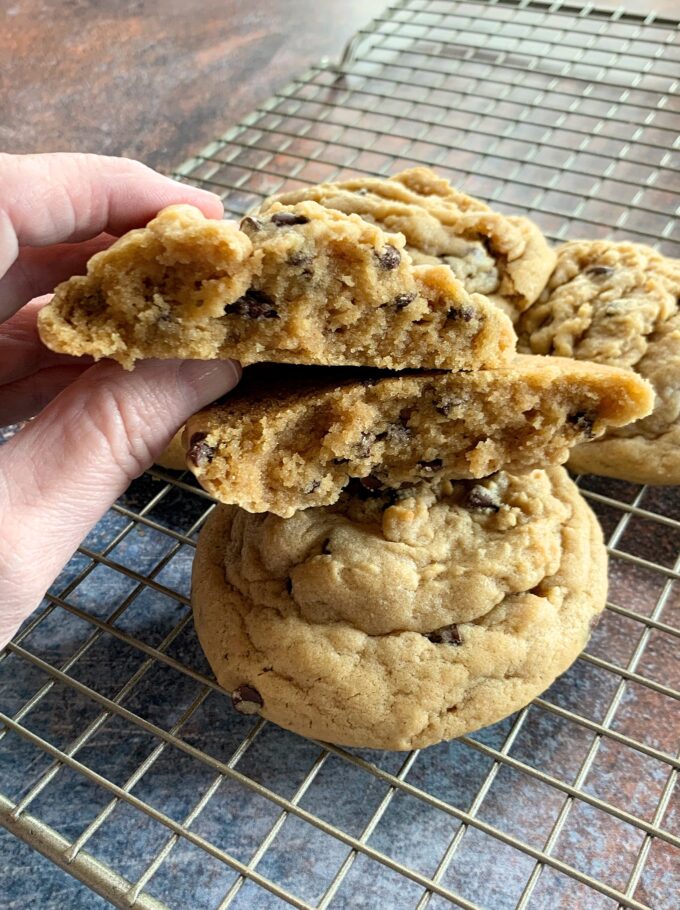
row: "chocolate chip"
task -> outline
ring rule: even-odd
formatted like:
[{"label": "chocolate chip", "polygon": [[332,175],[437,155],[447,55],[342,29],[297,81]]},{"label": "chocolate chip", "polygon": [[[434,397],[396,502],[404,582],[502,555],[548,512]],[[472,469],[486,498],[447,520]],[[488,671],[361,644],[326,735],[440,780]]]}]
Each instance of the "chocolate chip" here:
[{"label": "chocolate chip", "polygon": [[501,506],[500,498],[496,494],[484,486],[477,484],[473,486],[468,494],[466,504],[468,508],[483,511],[487,511],[498,512]]},{"label": "chocolate chip", "polygon": [[362,431],[360,439],[356,445],[357,449],[357,457],[362,458],[368,457],[370,454],[372,446],[376,438],[370,432]]},{"label": "chocolate chip", "polygon": [[271,218],[272,223],[278,226],[289,226],[306,224],[310,221],[306,216],[292,212],[276,212]]},{"label": "chocolate chip", "polygon": [[313,262],[313,256],[302,251],[295,251],[290,254],[287,259],[287,263],[294,266],[307,265]]},{"label": "chocolate chip", "polygon": [[243,296],[233,303],[224,307],[224,314],[235,314],[243,317],[252,319],[267,318],[280,318],[271,298],[263,292],[251,287]]},{"label": "chocolate chip", "polygon": [[262,229],[263,225],[262,221],[252,216],[245,216],[240,223],[240,229],[246,233],[258,231]]},{"label": "chocolate chip", "polygon": [[374,492],[384,489],[384,485],[380,479],[372,474],[359,479],[359,483],[367,490]]},{"label": "chocolate chip", "polygon": [[261,694],[255,688],[244,683],[232,692],[232,705],[237,712],[244,715],[252,715],[258,713],[264,704]]},{"label": "chocolate chip", "polygon": [[584,411],[580,411],[568,417],[569,422],[575,426],[587,439],[592,439],[595,435],[593,431],[594,419],[592,415]]},{"label": "chocolate chip", "polygon": [[443,460],[438,458],[430,461],[419,461],[417,464],[421,471],[425,473],[433,473],[443,467]]},{"label": "chocolate chip", "polygon": [[321,481],[317,479],[311,482],[305,490],[305,494],[311,494],[320,488]]},{"label": "chocolate chip", "polygon": [[387,244],[382,252],[376,254],[380,268],[384,270],[392,270],[397,269],[401,261],[401,254],[394,246]]},{"label": "chocolate chip", "polygon": [[416,299],[417,293],[413,292],[411,293],[400,294],[395,297],[391,303],[397,310],[401,310],[407,306]]},{"label": "chocolate chip", "polygon": [[457,624],[452,624],[425,634],[425,637],[434,643],[442,643],[456,645],[461,645],[463,641],[458,628]]},{"label": "chocolate chip", "polygon": [[447,320],[456,320],[461,319],[466,322],[470,322],[474,315],[474,309],[469,306],[464,306],[460,308],[452,308],[447,311]]},{"label": "chocolate chip", "polygon": [[608,277],[614,273],[615,269],[611,267],[594,265],[585,270],[585,274],[591,276],[591,277],[602,278]]},{"label": "chocolate chip", "polygon": [[330,544],[330,538],[326,538],[322,544],[321,551],[322,554],[327,555],[331,555]]},{"label": "chocolate chip", "polygon": [[215,455],[216,449],[205,441],[207,434],[199,431],[191,436],[189,449],[187,455],[188,460],[197,467],[203,467],[210,463]]}]

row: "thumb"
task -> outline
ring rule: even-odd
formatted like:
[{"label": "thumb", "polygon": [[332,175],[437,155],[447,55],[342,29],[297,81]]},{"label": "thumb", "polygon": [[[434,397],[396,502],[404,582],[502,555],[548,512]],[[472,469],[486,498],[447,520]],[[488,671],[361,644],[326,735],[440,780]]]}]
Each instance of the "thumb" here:
[{"label": "thumb", "polygon": [[147,361],[140,362],[132,373],[112,363],[97,364],[83,374],[46,407],[43,412],[0,449],[0,513],[3,519],[0,537],[0,647],[5,645],[23,620],[38,605],[44,593],[80,542],[133,478],[143,472],[167,444],[174,432],[192,413],[237,385],[241,369],[232,361]]}]

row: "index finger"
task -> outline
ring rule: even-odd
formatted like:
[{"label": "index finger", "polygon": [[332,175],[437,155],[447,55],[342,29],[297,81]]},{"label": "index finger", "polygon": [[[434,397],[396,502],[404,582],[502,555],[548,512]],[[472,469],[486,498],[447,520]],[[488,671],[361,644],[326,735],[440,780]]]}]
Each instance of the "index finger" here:
[{"label": "index finger", "polygon": [[86,240],[105,232],[117,236],[132,228],[146,224],[161,208],[174,203],[192,203],[208,217],[219,218],[223,215],[222,202],[215,194],[170,180],[138,162],[126,159],[83,154],[56,153],[52,154],[19,156],[0,154],[0,276],[4,275],[16,258],[20,246],[38,246]]}]

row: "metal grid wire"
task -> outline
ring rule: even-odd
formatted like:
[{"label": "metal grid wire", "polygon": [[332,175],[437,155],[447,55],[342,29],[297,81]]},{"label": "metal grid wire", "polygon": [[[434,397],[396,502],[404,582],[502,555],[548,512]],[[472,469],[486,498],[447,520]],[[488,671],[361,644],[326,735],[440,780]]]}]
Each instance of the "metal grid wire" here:
[{"label": "metal grid wire", "polygon": [[[680,802],[677,792],[680,605],[680,494],[583,476],[578,482],[605,527],[611,561],[609,607],[582,658],[545,695],[506,721],[454,742],[407,754],[349,750],[304,740],[259,719],[236,716],[208,669],[193,634],[187,593],[195,538],[213,505],[190,477],[153,470],[134,484],[86,540],[40,607],[1,656],[0,819],[5,826],[119,908],[440,908],[676,908],[680,884]],[[272,191],[358,172],[388,174],[417,163],[433,165],[461,188],[505,211],[528,213],[554,238],[614,236],[652,243],[669,255],[680,255],[680,228],[676,208],[680,182],[678,22],[558,3],[464,0],[400,0],[355,37],[340,66],[324,63],[310,69],[177,171],[182,178],[221,193],[228,211],[237,217]],[[87,907],[104,905],[93,893]]]}]

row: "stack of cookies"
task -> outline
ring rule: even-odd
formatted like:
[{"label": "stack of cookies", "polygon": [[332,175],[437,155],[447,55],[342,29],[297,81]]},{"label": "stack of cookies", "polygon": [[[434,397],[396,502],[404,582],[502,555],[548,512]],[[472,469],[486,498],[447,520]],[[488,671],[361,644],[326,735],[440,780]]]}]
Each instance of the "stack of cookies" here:
[{"label": "stack of cookies", "polygon": [[268,202],[237,226],[208,220],[190,207],[172,207],[92,259],[87,274],[64,283],[39,318],[42,338],[55,350],[114,358],[130,369],[138,357],[235,357],[248,367],[235,394],[190,418],[184,435],[187,464],[218,502],[200,536],[193,572],[193,604],[199,637],[218,679],[242,713],[258,713],[296,732],[342,744],[405,750],[448,739],[496,721],[529,702],[577,657],[606,596],[606,555],[598,523],[561,465],[574,448],[649,415],[654,398],[650,386],[630,370],[571,359],[516,354],[515,325],[528,318],[552,273],[556,258],[537,228],[525,219],[503,216],[457,191],[425,169],[416,169],[394,178],[321,185]]}]

